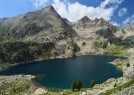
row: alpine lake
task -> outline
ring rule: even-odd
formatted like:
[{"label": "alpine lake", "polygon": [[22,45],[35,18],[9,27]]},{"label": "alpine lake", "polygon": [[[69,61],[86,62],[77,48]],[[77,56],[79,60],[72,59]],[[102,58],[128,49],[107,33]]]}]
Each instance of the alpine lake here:
[{"label": "alpine lake", "polygon": [[115,56],[101,55],[85,55],[87,56],[82,56],[70,58],[52,59],[48,60],[32,62],[18,65],[11,67],[10,68],[0,72],[0,75],[16,75],[20,74],[29,75],[34,75],[37,77],[33,80],[35,81],[42,86],[49,88],[64,89],[70,89],[71,83],[74,81],[78,81],[78,80],[82,81],[83,88],[89,88],[89,83],[90,85],[91,80],[96,80],[97,84],[98,84],[102,83],[110,78],[115,78],[123,76],[123,72],[119,70],[118,69],[116,66],[110,63],[111,62],[120,57]]}]

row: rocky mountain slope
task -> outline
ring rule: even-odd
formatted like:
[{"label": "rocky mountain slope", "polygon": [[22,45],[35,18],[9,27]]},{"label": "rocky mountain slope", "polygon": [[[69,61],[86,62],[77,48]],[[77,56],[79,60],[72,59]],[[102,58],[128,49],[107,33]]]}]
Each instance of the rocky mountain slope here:
[{"label": "rocky mountain slope", "polygon": [[[134,64],[133,66],[134,60],[133,61],[134,55],[134,47],[133,49],[134,43],[134,23],[130,26],[122,29],[113,25],[101,18],[97,18],[93,20],[90,19],[86,16],[74,23],[70,22],[65,18],[62,18],[55,10],[52,6],[49,6],[41,10],[39,10],[14,17],[8,18],[1,18],[0,21],[0,69],[10,66],[9,64],[19,63],[23,63],[37,60],[41,60],[59,57],[69,57],[81,55],[92,54],[108,54],[117,55],[125,57],[129,57],[128,58],[127,60],[115,60],[114,64],[120,68],[124,73],[123,80],[122,78],[116,79],[111,80],[95,87],[94,89],[87,91],[87,93],[93,93],[97,91],[101,91],[96,93],[99,94],[103,91],[109,90],[111,89],[118,90],[111,86],[109,88],[105,89],[106,88],[104,87],[112,84],[113,86],[116,80],[118,85],[123,85],[124,81],[124,79],[126,84],[129,80],[134,79]],[[4,66],[6,65],[2,63],[8,63],[8,65]],[[77,91],[75,95],[78,95]],[[9,77],[5,77],[3,78],[7,78]],[[56,95],[59,95],[59,91],[58,94]],[[4,85],[6,84],[1,84]],[[14,84],[13,87],[14,89]],[[133,84],[132,87],[133,89]]]},{"label": "rocky mountain slope", "polygon": [[[97,18],[93,20],[90,19],[86,16],[77,21],[78,22],[73,23],[69,21],[65,18],[63,18],[57,13],[53,7],[54,6],[48,6],[48,7],[41,9],[43,10],[38,10],[14,17],[8,18],[1,18],[0,21],[0,56],[1,54],[0,61],[2,63],[14,63],[27,62],[36,60],[40,60],[59,57],[68,57],[81,55],[94,54],[105,54],[110,52],[106,51],[112,45],[122,45],[123,43],[127,44],[129,43],[128,38],[129,40],[134,37],[124,35],[128,34],[127,29],[128,31],[134,29],[131,27],[132,28],[127,27],[126,29],[121,29],[113,25],[106,21],[102,18]],[[24,60],[19,60],[19,59],[23,59]]]},{"label": "rocky mountain slope", "polygon": [[124,28],[125,34],[123,40],[124,38],[124,43],[127,43],[125,42],[132,44],[130,43],[134,43],[134,23],[131,24],[131,25]]},{"label": "rocky mountain slope", "polygon": [[[74,41],[73,38],[77,36],[76,32],[68,25],[64,19],[60,17],[60,16],[51,5],[41,10],[39,10],[22,15],[10,18],[4,18],[0,19],[0,43],[1,41],[0,48],[0,53],[2,56],[0,59],[3,61],[5,58],[8,64],[12,60],[14,60],[14,56],[16,56],[15,59],[17,58],[25,59],[22,61],[26,62],[27,61],[31,61],[40,59],[44,59],[52,57],[72,56],[76,54],[74,53],[80,50],[79,49],[77,45]],[[21,61],[12,61],[15,62],[23,62]],[[28,58],[27,60],[26,56],[29,56]],[[12,56],[12,57],[11,58],[7,56]],[[31,56],[35,56],[33,57],[29,57]],[[24,58],[21,57],[25,56]],[[49,51],[49,56],[48,54]],[[46,47],[47,45],[47,49]],[[40,51],[40,55],[39,53]]]},{"label": "rocky mountain slope", "polygon": [[[91,53],[96,53],[103,54],[105,51],[105,47],[106,49],[109,44],[120,44],[122,40],[122,39],[117,33],[117,31],[122,31],[122,30],[106,21],[102,18],[93,20],[90,19],[86,16],[79,20],[78,22],[74,23],[70,22],[66,19],[61,17],[55,10],[52,6],[47,6],[49,7],[44,8],[41,10],[39,10],[14,17],[8,18],[4,18],[0,19],[0,42],[2,42],[1,46],[0,47],[0,54],[7,57],[7,55],[16,56],[15,59],[26,54],[24,52],[30,53],[26,55],[31,56],[32,56],[36,54],[36,58],[35,56],[29,59],[28,61],[32,61],[35,60],[48,58],[53,57],[70,57],[76,55],[83,55]],[[43,53],[46,51],[48,52],[47,48],[41,46],[42,43],[47,45],[49,44],[53,44],[53,46],[49,45],[49,55],[51,55],[52,56],[43,55],[47,53]],[[20,49],[12,50],[15,46]],[[7,58],[8,60],[14,60],[14,58]],[[9,54],[3,54],[6,52],[10,50],[11,51],[7,53]],[[27,43],[26,48],[23,44]],[[42,53],[38,55],[37,51],[38,52],[42,52]],[[0,59],[3,61],[3,60],[2,56]],[[39,43],[36,46],[35,43]],[[8,45],[9,43],[8,48],[7,47],[7,43]],[[15,62],[19,62],[17,61],[12,61]],[[22,44],[21,46],[20,48],[20,44]],[[6,48],[6,50],[4,49],[2,48]],[[10,63],[10,61],[6,62]],[[13,43],[16,42],[17,40],[17,43]],[[26,60],[23,61],[26,62]],[[26,58],[21,58],[24,59]]]},{"label": "rocky mountain slope", "polygon": [[0,19],[0,36],[1,34],[0,40],[3,41],[12,41],[16,40],[21,41],[27,41],[44,42],[49,41],[66,39],[70,37],[70,38],[76,35],[74,31],[68,25],[60,16],[55,10],[52,6],[49,6],[45,8],[44,9],[32,12],[30,12],[26,14],[10,18],[6,18]]},{"label": "rocky mountain slope", "polygon": [[108,45],[113,44],[120,44],[122,42],[122,38],[117,34],[119,30],[120,31],[122,32],[122,30],[121,29],[113,25],[106,21],[102,18],[98,19],[97,18],[93,20],[90,19],[86,16],[76,22],[72,27],[77,33],[79,37],[79,39],[76,39],[76,41],[81,50],[80,53],[83,54],[95,53],[98,52],[99,54],[103,54]]}]

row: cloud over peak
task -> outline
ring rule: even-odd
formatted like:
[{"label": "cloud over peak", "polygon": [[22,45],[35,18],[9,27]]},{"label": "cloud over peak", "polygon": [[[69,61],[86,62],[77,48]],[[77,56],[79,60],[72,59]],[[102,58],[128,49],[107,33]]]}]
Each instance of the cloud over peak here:
[{"label": "cloud over peak", "polygon": [[74,22],[75,22],[85,16],[87,16],[91,19],[100,18],[104,18],[106,20],[110,20],[112,15],[113,15],[113,10],[115,9],[111,8],[113,7],[107,8],[106,9],[100,6],[96,7],[89,6],[83,5],[77,2],[73,3],[68,3],[67,6],[64,2],[60,2],[60,0],[54,0],[54,3],[52,4],[57,11],[62,17],[66,18],[71,21]]},{"label": "cloud over peak", "polygon": [[[58,0],[52,0],[52,3],[51,3],[59,14],[64,18],[66,18],[70,21],[75,22],[85,16],[87,16],[91,19],[100,18],[102,18],[108,21],[110,21],[114,11],[118,6],[120,4],[124,1],[122,0],[105,0],[102,2],[96,7],[92,6],[88,6],[80,4],[79,2],[71,3],[70,4],[69,0],[62,0],[64,1]],[[37,6],[42,7],[47,6],[45,5],[50,3],[50,1],[48,0],[34,0],[37,2],[34,2],[34,4],[37,8]]]}]

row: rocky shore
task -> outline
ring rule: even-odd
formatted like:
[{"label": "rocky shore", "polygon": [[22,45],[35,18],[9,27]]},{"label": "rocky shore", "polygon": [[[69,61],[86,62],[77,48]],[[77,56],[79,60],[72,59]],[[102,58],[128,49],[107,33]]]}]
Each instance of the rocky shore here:
[{"label": "rocky shore", "polygon": [[12,76],[0,76],[0,95],[32,95],[33,91],[37,88],[34,84],[34,82],[32,82],[32,80],[34,77],[35,76],[27,75],[14,75]]},{"label": "rocky shore", "polygon": [[[114,85],[116,84],[117,87],[124,84],[125,83],[129,82],[130,80],[134,79],[134,66],[133,53],[134,55],[133,48],[126,50],[124,55],[129,55],[131,56],[127,59],[117,59],[111,63],[115,65],[124,72],[123,77],[115,79],[113,78],[109,79],[105,82],[101,84],[97,84],[92,88],[83,91],[77,92],[72,92],[68,90],[66,91],[53,91],[40,87],[36,85],[35,84],[32,80],[34,77],[35,76],[27,75],[22,75],[4,76],[0,76],[0,94],[3,95],[60,95],[79,95],[98,95],[107,91],[115,88]],[[125,93],[121,95],[133,95],[133,88],[134,88],[133,84],[129,87],[125,88],[121,91],[117,91],[119,92],[115,94],[115,93],[112,95],[120,95],[121,93]],[[0,67],[4,67],[0,69],[5,69],[9,67],[13,65],[5,65],[5,64]],[[128,64],[130,65],[127,65]]]}]

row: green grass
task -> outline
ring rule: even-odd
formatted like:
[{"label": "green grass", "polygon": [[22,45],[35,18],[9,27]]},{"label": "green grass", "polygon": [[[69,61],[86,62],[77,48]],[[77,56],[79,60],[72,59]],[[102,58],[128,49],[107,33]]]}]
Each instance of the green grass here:
[{"label": "green grass", "polygon": [[105,54],[114,55],[119,56],[123,56],[124,55],[124,51],[128,48],[126,47],[121,45],[118,45],[114,46],[108,46],[105,50]]},{"label": "green grass", "polygon": [[126,83],[116,87],[112,89],[108,90],[106,92],[99,94],[102,95],[109,95],[120,91],[132,85],[133,83],[134,85],[134,80],[132,80]]},{"label": "green grass", "polygon": [[18,82],[6,83],[2,83],[2,85],[0,85],[0,95],[5,95],[6,93],[10,93],[10,95],[23,95],[21,94],[28,91],[30,87],[30,83],[26,81],[24,82]]},{"label": "green grass", "polygon": [[[80,95],[80,93],[85,92],[87,90],[85,89],[80,89],[82,90],[73,92],[69,90],[65,91],[48,91],[48,93],[43,95]],[[61,93],[62,93],[63,94],[61,94]]]}]

